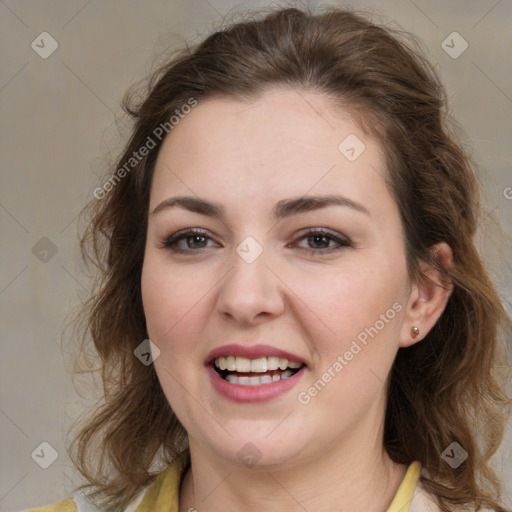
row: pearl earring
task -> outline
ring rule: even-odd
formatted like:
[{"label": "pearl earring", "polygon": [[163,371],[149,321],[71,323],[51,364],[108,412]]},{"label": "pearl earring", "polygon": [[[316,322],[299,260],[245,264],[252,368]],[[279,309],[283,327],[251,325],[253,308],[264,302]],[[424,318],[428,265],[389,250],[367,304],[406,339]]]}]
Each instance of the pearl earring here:
[{"label": "pearl earring", "polygon": [[418,327],[414,326],[411,329],[411,336],[413,339],[417,337],[418,336],[420,331],[419,331]]}]

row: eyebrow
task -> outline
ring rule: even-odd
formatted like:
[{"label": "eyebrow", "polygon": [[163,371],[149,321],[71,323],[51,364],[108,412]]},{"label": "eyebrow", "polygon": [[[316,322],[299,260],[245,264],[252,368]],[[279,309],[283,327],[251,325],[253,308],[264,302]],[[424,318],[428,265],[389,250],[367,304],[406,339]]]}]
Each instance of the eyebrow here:
[{"label": "eyebrow", "polygon": [[[332,206],[337,206],[348,207],[366,215],[371,216],[369,210],[360,203],[340,195],[327,195],[325,196],[305,196],[282,200],[276,203],[272,210],[271,216],[274,220],[278,220],[292,216]],[[151,213],[152,216],[157,214],[164,210],[175,207],[179,207],[194,213],[217,218],[222,218],[224,214],[224,209],[221,204],[190,196],[176,196],[163,200]]]}]

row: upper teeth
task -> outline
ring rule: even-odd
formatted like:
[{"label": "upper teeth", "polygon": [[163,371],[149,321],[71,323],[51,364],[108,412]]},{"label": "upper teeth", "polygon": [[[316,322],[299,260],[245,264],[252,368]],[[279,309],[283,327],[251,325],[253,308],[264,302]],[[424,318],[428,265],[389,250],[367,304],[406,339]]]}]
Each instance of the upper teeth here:
[{"label": "upper teeth", "polygon": [[288,361],[286,358],[272,357],[263,357],[255,359],[249,359],[244,357],[234,356],[229,356],[227,357],[219,357],[215,359],[215,364],[219,369],[237,372],[256,372],[261,373],[272,370],[284,370],[287,368],[292,368],[294,369],[302,367],[302,363]]}]

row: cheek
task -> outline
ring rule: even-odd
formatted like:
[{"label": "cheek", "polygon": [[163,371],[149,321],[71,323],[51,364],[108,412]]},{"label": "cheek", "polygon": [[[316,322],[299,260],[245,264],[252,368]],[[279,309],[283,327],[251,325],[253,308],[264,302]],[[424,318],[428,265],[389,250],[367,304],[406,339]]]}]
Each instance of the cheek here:
[{"label": "cheek", "polygon": [[379,270],[370,272],[365,268],[352,267],[339,272],[326,282],[329,292],[308,295],[314,303],[307,303],[312,310],[321,312],[320,316],[329,327],[328,335],[314,339],[315,348],[319,353],[319,364],[315,365],[311,388],[301,388],[303,399],[308,397],[334,421],[345,422],[354,421],[372,407],[383,395],[386,378],[396,356],[398,335],[400,330],[403,307],[401,283],[396,274]]},{"label": "cheek", "polygon": [[171,328],[173,323],[172,312],[175,312],[175,302],[171,292],[170,293],[168,284],[159,271],[158,266],[151,263],[151,258],[146,258],[142,272],[141,285],[142,299],[144,311],[149,337],[155,342],[161,338],[167,329]]},{"label": "cheek", "polygon": [[154,362],[155,369],[166,397],[174,411],[181,418],[188,414],[186,395],[183,394],[183,386],[195,396],[199,395],[196,379],[198,361],[191,357],[197,347],[197,340],[201,338],[199,318],[206,302],[199,299],[205,294],[204,288],[193,286],[195,282],[194,278],[189,279],[178,271],[169,271],[168,265],[149,254],[142,271],[141,286],[144,311],[149,339],[160,349],[160,355]]},{"label": "cheek", "polygon": [[[331,269],[327,272],[324,268],[293,278],[294,292],[308,308],[310,317],[315,319],[323,335],[313,339],[322,340],[326,347],[317,347],[328,353],[342,349],[360,334],[376,324],[380,335],[393,338],[398,331],[398,305],[393,310],[393,304],[401,302],[404,287],[399,272],[377,262],[366,261],[362,264],[358,261]],[[384,315],[383,321],[380,315]]]},{"label": "cheek", "polygon": [[170,272],[167,265],[149,254],[144,264],[141,281],[142,298],[147,327],[150,338],[163,348],[178,332],[182,332],[183,328],[190,327],[194,322],[185,322],[186,318],[199,312],[201,307],[201,296],[205,293],[202,287],[194,286],[194,278],[189,279],[178,271]]}]

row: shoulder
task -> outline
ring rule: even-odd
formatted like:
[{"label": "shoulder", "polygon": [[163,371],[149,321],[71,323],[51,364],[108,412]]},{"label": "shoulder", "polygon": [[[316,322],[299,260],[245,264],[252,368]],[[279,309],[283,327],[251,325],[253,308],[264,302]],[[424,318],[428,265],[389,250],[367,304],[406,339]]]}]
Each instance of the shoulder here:
[{"label": "shoulder", "polygon": [[[142,490],[139,494],[124,510],[124,512],[151,512],[158,509],[165,509],[171,512],[178,510],[179,487],[184,473],[188,466],[188,458],[186,454],[177,457],[165,470],[160,473],[152,483]],[[104,512],[92,503],[83,492],[79,491],[71,498],[68,498],[46,507],[29,509],[24,512]]]},{"label": "shoulder", "polygon": [[[408,512],[442,512],[438,504],[435,496],[425,489],[420,480],[419,482],[418,480]],[[456,506],[456,505],[450,510],[453,512],[494,512],[488,508],[479,508],[478,510],[471,506],[466,506],[462,505]]]},{"label": "shoulder", "polygon": [[76,503],[73,498],[69,498],[58,502],[50,506],[39,508],[35,508],[27,510],[27,512],[77,512],[77,507]]},{"label": "shoulder", "polygon": [[[46,507],[29,509],[25,512],[102,512],[101,508],[97,508],[91,501],[89,501],[85,495],[79,492],[74,497],[65,499]],[[130,503],[124,511],[125,512],[134,512],[137,507],[143,498],[146,490],[143,490],[135,500]]]},{"label": "shoulder", "polygon": [[[73,497],[62,500],[52,505],[46,507],[29,509],[25,512],[103,512],[94,505],[84,496],[80,494],[78,494]],[[143,497],[143,493],[129,505],[124,512],[134,512],[137,506]]]}]

